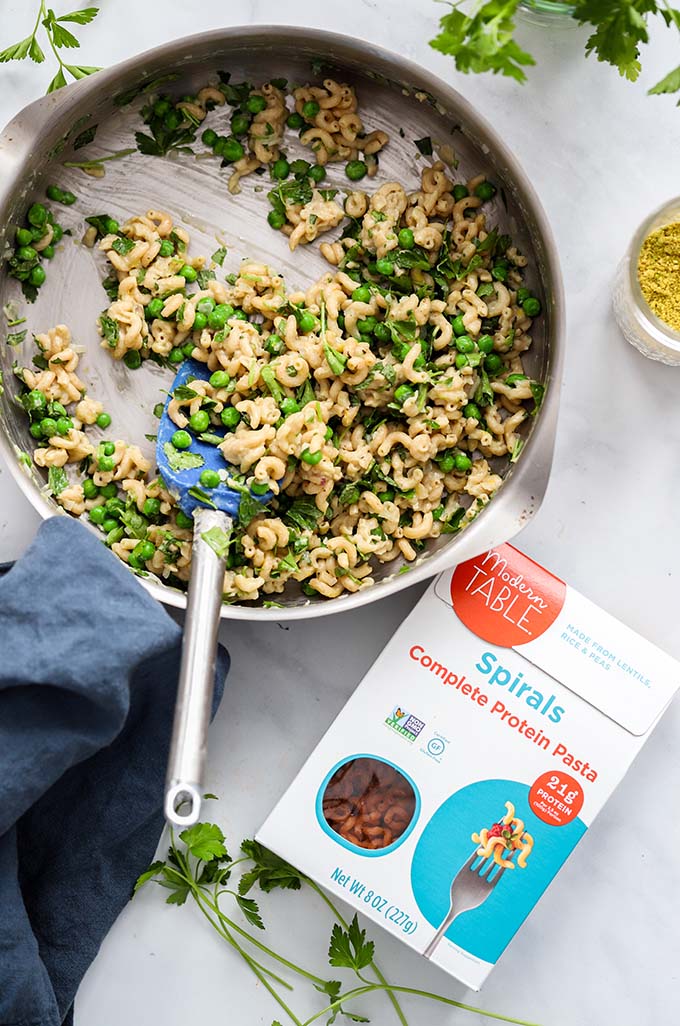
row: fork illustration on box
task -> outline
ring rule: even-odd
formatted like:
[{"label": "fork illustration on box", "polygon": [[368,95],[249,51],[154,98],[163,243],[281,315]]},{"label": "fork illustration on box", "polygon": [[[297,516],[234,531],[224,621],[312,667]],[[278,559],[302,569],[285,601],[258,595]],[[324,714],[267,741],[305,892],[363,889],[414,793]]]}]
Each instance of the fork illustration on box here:
[{"label": "fork illustration on box", "polygon": [[[506,815],[490,827],[471,834],[471,839],[479,845],[457,873],[451,884],[449,911],[422,954],[429,959],[455,919],[463,913],[477,908],[486,900],[498,883],[507,869],[525,868],[527,859],[533,848],[533,837],[525,831],[523,821],[515,816],[515,806],[510,802],[505,802]],[[516,864],[513,856],[519,851]]]}]

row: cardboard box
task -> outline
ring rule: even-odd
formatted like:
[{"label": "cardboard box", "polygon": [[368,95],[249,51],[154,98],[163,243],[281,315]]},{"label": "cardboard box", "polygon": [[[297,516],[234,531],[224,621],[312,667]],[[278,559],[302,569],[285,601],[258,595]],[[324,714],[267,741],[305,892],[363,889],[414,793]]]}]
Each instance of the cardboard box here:
[{"label": "cardboard box", "polygon": [[[506,544],[439,576],[393,637],[257,835],[261,842],[467,985],[478,990],[514,934],[618,784],[678,688],[680,668],[676,662],[514,548]],[[478,872],[490,870],[489,887]]]}]

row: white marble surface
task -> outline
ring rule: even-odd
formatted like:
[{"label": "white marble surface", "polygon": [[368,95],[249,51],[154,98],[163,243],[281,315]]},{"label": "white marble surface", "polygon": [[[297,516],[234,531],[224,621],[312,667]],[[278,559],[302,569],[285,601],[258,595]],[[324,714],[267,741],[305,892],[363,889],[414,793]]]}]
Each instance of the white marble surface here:
[{"label": "white marble surface", "polygon": [[[647,71],[638,85],[625,84],[612,70],[582,58],[584,32],[524,26],[523,35],[541,62],[524,88],[499,79],[463,77],[427,46],[441,11],[428,0],[334,0],[322,6],[299,0],[148,2],[108,0],[94,25],[82,30],[84,63],[107,64],[176,36],[229,23],[284,21],[325,27],[375,40],[420,62],[453,83],[504,131],[544,202],[561,250],[567,293],[569,337],[555,465],[545,504],[519,540],[524,549],[679,658],[677,619],[677,513],[680,487],[674,471],[680,440],[680,409],[675,405],[680,372],[647,362],[621,340],[609,310],[612,272],[636,224],[653,207],[678,191],[680,116],[672,100],[645,97],[645,88],[677,62],[676,38],[657,32],[645,58]],[[477,999],[384,933],[375,931],[388,976],[549,1026],[652,1026],[680,1017],[678,894],[680,887],[677,739],[680,735],[680,706],[676,702],[605,811],[521,931]],[[419,593],[412,589],[361,612],[289,627],[225,624],[221,634],[233,657],[227,693],[212,731],[207,786],[224,797],[216,809],[233,845],[253,832]],[[82,986],[76,1005],[76,1026],[108,1026],[213,1022],[239,1026],[269,1025],[276,1012],[270,999],[190,908],[168,908],[150,891],[124,910]],[[326,914],[310,896],[275,895],[266,902],[272,937],[298,949],[301,962],[322,965],[328,927]],[[0,560],[19,556],[37,528],[37,517],[0,465]],[[1,66],[0,124],[45,88],[49,73],[31,66]],[[27,31],[34,4],[24,0],[1,0],[0,37],[3,46]],[[406,1000],[411,1026],[482,1022],[476,1016]],[[379,1026],[394,1021],[382,999],[362,1006]],[[77,5],[54,2],[59,13]]]}]

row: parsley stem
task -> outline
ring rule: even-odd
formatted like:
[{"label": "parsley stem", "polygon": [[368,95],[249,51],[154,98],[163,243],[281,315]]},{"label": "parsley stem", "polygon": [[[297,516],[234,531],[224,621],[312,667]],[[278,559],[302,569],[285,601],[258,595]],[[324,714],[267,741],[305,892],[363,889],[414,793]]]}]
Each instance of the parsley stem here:
[{"label": "parsley stem", "polygon": [[[408,1022],[400,1005],[385,977],[375,961],[371,961],[370,967],[376,977],[385,989],[400,1022],[404,1026],[408,1026]],[[337,920],[345,930],[349,930],[349,925],[338,909],[328,895],[313,881],[308,878],[305,878],[310,886],[327,905]]]},{"label": "parsley stem", "polygon": [[537,1024],[484,1010],[464,1003],[429,992],[409,987],[374,984],[370,984],[338,996],[336,1000],[304,1022],[301,1026],[309,1026],[317,1020],[328,1014],[332,1014],[342,1003],[378,990],[392,990],[398,993],[408,994],[429,999],[492,1019],[521,1026],[537,1026]]},{"label": "parsley stem", "polygon": [[219,907],[217,901],[213,901],[209,898],[204,898],[222,920],[228,923],[230,928],[235,931],[248,940],[256,947],[268,955],[273,959],[303,977],[316,984],[323,985],[328,981],[306,970],[277,953],[261,942],[253,935],[225,916]]},{"label": "parsley stem", "polygon": [[72,168],[83,168],[92,167],[108,161],[115,160],[136,152],[136,148],[130,148],[117,151],[112,154],[87,161],[78,162],[76,161],[64,161],[61,166]]}]

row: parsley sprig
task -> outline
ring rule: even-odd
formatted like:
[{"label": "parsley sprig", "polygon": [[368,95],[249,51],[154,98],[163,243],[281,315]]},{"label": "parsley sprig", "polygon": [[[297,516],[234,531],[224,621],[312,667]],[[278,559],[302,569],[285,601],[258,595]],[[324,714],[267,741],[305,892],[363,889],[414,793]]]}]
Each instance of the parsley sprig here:
[{"label": "parsley sprig", "polygon": [[[154,862],[136,881],[134,892],[152,881],[167,891],[166,904],[183,905],[190,899],[224,942],[234,949],[277,1003],[286,1020],[296,1026],[309,1026],[322,1021],[331,1026],[341,1016],[353,1022],[370,1022],[367,1018],[348,1006],[356,999],[376,992],[386,992],[401,1026],[409,1025],[397,998],[397,994],[410,994],[518,1026],[535,1026],[524,1021],[479,1009],[446,997],[414,988],[389,984],[374,960],[375,944],[361,927],[356,913],[350,923],[346,920],[328,895],[313,881],[254,840],[243,840],[240,857],[234,858],[228,853],[225,836],[218,825],[203,822],[182,831],[177,839],[170,829],[170,843],[166,858]],[[270,948],[224,908],[229,898],[246,924],[258,930],[265,929],[259,905],[251,895],[256,884],[265,894],[277,889],[299,891],[304,886],[311,889],[332,914],[333,922],[328,952],[328,963],[335,969],[350,970],[355,982],[344,985],[340,980],[325,978]],[[289,1005],[292,983],[281,975],[285,971],[306,982],[326,998],[325,1006],[304,1020]],[[284,1026],[277,1018],[271,1026]],[[367,970],[374,976],[373,981],[364,974]]]},{"label": "parsley sprig", "polygon": [[[462,72],[489,72],[510,77],[519,82],[526,81],[525,68],[536,63],[532,55],[520,47],[515,38],[515,17],[521,0],[487,0],[471,4],[463,0],[457,0],[440,20],[440,33],[429,43],[433,48],[453,57],[457,69]],[[660,17],[669,28],[674,26],[680,32],[680,12],[665,0],[573,0],[574,9],[571,15],[579,24],[589,26],[591,33],[586,42],[586,55],[594,54],[599,61],[611,64],[629,81],[636,81],[641,71],[640,48],[649,41],[649,24],[652,17]],[[649,93],[655,95],[680,91],[680,65],[650,89]]]},{"label": "parsley sprig", "polygon": [[40,0],[36,18],[32,32],[27,37],[9,46],[0,52],[0,62],[7,62],[13,60],[22,60],[28,57],[35,63],[40,64],[46,60],[45,53],[37,39],[40,28],[44,29],[47,41],[58,63],[58,70],[48,85],[47,92],[51,93],[67,84],[67,74],[76,81],[100,70],[98,67],[67,63],[62,58],[61,50],[79,48],[81,44],[66,24],[86,25],[93,21],[100,9],[94,7],[88,7],[57,17],[52,8],[46,7],[45,0]]}]

